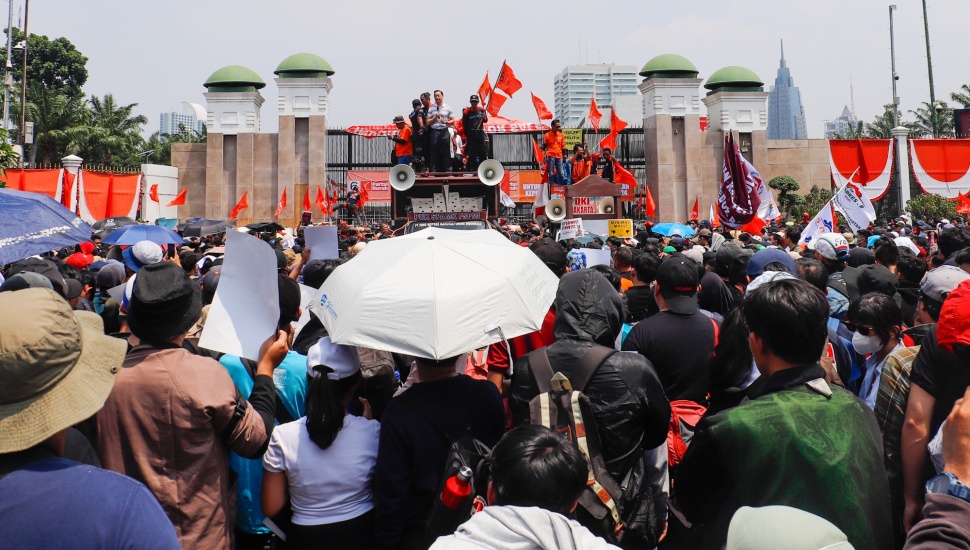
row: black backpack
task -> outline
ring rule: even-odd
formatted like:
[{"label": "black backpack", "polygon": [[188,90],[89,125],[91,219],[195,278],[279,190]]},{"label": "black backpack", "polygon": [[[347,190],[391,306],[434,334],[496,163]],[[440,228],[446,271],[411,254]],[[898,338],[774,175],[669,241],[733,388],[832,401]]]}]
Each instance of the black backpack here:
[{"label": "black backpack", "polygon": [[651,548],[656,545],[657,533],[654,521],[654,507],[642,448],[634,450],[638,455],[622,480],[618,482],[608,472],[602,453],[602,446],[589,401],[583,392],[596,371],[616,350],[594,344],[582,357],[570,378],[553,370],[545,347],[532,352],[528,355],[531,372],[540,393],[530,401],[530,423],[545,426],[569,439],[587,459],[589,477],[586,490],[580,495],[575,518],[594,533],[611,543],[626,548]]}]

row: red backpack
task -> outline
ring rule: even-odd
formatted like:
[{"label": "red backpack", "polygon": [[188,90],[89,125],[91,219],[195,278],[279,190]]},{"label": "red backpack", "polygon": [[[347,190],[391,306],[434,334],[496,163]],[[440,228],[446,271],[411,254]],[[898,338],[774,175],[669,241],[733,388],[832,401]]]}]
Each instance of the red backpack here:
[{"label": "red backpack", "polygon": [[[667,437],[668,455],[668,467],[672,469],[680,463],[689,445],[696,426],[707,412],[707,407],[689,400],[678,400],[670,402],[671,410],[671,418]],[[719,327],[714,319],[710,318],[714,331],[714,347],[718,346],[719,336]]]}]

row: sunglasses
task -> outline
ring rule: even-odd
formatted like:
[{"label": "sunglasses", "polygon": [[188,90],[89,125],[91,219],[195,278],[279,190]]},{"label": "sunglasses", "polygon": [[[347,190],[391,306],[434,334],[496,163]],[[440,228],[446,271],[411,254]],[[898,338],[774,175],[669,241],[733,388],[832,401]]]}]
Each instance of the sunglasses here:
[{"label": "sunglasses", "polygon": [[875,333],[875,328],[866,326],[856,325],[852,323],[846,323],[846,327],[853,332],[857,332],[864,336],[869,336]]}]

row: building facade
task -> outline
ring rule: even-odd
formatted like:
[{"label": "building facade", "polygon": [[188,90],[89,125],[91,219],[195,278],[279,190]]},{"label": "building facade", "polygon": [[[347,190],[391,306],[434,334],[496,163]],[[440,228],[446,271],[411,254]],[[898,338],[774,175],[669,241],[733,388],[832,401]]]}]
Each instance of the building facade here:
[{"label": "building facade", "polygon": [[851,132],[859,131],[859,122],[854,113],[850,110],[848,106],[845,106],[840,116],[833,120],[825,121],[824,126],[824,137],[827,139],[835,139],[837,135],[842,136],[846,136]]},{"label": "building facade", "polygon": [[160,133],[164,135],[174,135],[188,131],[192,131],[200,135],[205,128],[206,116],[206,111],[204,107],[196,103],[183,102],[183,108],[181,112],[172,111],[160,114]]},{"label": "building facade", "polygon": [[782,42],[780,65],[776,76],[775,83],[771,88],[768,97],[768,126],[767,131],[768,139],[808,139],[804,109],[801,101],[799,89],[795,86],[784,57],[784,51]]},{"label": "building facade", "polygon": [[598,108],[604,116],[601,122],[601,127],[609,127],[610,104],[615,105],[619,118],[635,126],[642,118],[641,103],[639,99],[637,71],[635,66],[623,66],[612,64],[569,65],[554,78],[555,97],[554,108],[556,117],[560,119],[564,127],[588,127],[586,120],[591,102],[594,97]]}]

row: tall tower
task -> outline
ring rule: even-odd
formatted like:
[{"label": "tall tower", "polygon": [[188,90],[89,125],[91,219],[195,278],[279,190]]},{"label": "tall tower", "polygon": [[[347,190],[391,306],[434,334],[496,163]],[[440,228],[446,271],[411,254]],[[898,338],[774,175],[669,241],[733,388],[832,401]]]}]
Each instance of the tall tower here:
[{"label": "tall tower", "polygon": [[801,101],[799,89],[794,86],[790,71],[785,60],[782,40],[780,65],[776,77],[774,85],[770,90],[768,98],[768,118],[767,139],[807,139],[807,134],[804,110]]}]

